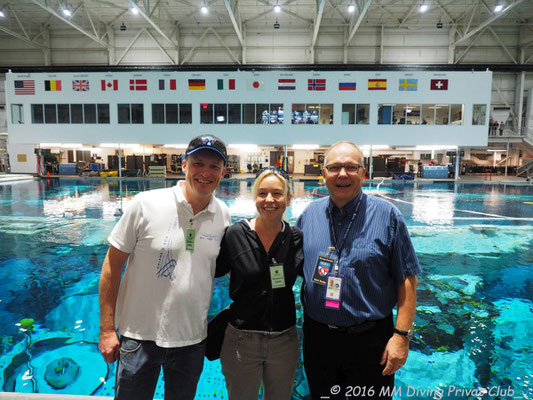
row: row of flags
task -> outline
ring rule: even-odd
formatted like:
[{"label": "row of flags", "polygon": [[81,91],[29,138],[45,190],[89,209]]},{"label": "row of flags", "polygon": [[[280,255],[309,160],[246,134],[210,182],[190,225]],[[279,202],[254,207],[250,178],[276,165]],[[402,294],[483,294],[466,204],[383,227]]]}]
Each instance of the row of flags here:
[{"label": "row of flags", "polygon": [[[15,95],[35,95],[35,80],[14,80]],[[418,91],[418,79],[399,79],[398,91]],[[149,86],[147,79],[129,79],[129,91],[147,91]],[[308,91],[326,91],[326,79],[307,79],[307,87]],[[367,84],[367,90],[387,90],[388,83],[388,79],[368,79]],[[279,78],[277,86],[278,90],[296,90],[297,86],[296,78]],[[89,80],[72,80],[72,91],[77,92],[86,92],[90,90],[92,86]],[[158,79],[158,86],[159,90],[178,90],[177,79]],[[101,91],[118,91],[119,83],[117,79],[100,80],[100,87]],[[236,90],[236,79],[217,79],[217,90]],[[206,90],[206,79],[188,79],[188,90]],[[448,90],[448,79],[430,79],[430,90]],[[44,91],[62,91],[62,80],[44,80]],[[344,80],[338,82],[338,91],[357,91],[357,84],[355,81]],[[265,86],[265,82],[261,80],[248,79],[246,84],[248,90],[264,90]]]}]

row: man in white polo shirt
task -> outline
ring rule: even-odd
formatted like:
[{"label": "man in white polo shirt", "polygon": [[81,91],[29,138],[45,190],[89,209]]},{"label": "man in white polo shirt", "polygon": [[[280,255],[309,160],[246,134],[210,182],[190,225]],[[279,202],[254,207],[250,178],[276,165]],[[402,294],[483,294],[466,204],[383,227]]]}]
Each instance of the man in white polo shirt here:
[{"label": "man in white polo shirt", "polygon": [[[189,144],[182,166],[185,173],[185,180],[170,188],[149,191],[138,194],[131,202],[109,237],[110,246],[102,267],[100,282],[100,335],[99,348],[106,362],[111,363],[118,359],[115,393],[116,399],[139,400],[152,399],[162,366],[165,379],[165,399],[194,399],[199,378],[202,371],[207,331],[207,315],[212,293],[216,259],[224,231],[231,221],[227,206],[212,195],[225,174],[226,148],[221,140],[209,134],[194,138]],[[121,272],[127,259],[127,265],[121,281]]]}]

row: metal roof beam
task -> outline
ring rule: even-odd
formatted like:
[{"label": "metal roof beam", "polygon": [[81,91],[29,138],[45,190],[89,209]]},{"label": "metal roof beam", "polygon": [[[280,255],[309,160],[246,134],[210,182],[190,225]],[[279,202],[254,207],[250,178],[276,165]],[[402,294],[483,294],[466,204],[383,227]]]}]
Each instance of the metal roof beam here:
[{"label": "metal roof beam", "polygon": [[496,15],[494,15],[490,18],[482,23],[471,31],[466,34],[455,42],[454,45],[456,45],[464,41],[483,29],[504,15],[512,9],[523,2],[525,0],[516,0],[515,2],[509,5]]},{"label": "metal roof beam", "polygon": [[39,48],[43,50],[47,50],[50,49],[46,46],[37,43],[15,32],[1,26],[0,27],[0,31],[2,31],[14,37],[27,43],[31,45]]},{"label": "metal roof beam", "polygon": [[156,31],[175,48],[176,45],[162,30],[150,17],[146,12],[150,13],[149,12],[149,9],[145,11],[141,10],[135,3],[133,0],[128,0],[129,4],[133,7],[135,7],[138,9],[139,13]]},{"label": "metal roof beam", "polygon": [[230,0],[224,0],[224,3],[232,24],[238,39],[241,45],[241,48],[245,46],[243,37],[242,32],[241,26],[235,14],[234,9],[235,8],[232,8]]},{"label": "metal roof beam", "polygon": [[111,47],[110,45],[102,40],[71,21],[65,18],[60,15],[54,10],[46,5],[37,0],[29,0],[33,3],[44,9],[52,15],[69,25],[94,41],[107,48]]},{"label": "metal roof beam", "polygon": [[314,27],[313,36],[312,40],[311,47],[314,47],[316,42],[319,30],[326,0],[319,0],[318,8],[317,13],[315,20]]},{"label": "metal roof beam", "polygon": [[346,43],[345,46],[348,46],[352,40],[358,28],[362,22],[366,15],[371,5],[373,0],[366,0],[366,2],[362,9],[358,19],[354,26],[352,28]]}]

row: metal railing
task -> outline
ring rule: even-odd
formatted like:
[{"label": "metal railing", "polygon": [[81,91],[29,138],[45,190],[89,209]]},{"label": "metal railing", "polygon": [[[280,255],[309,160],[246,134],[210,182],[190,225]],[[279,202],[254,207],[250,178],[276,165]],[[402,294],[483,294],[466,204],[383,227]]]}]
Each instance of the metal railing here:
[{"label": "metal railing", "polygon": [[521,166],[517,168],[517,177],[525,177],[529,179],[530,181],[533,177],[533,159],[526,159]]}]

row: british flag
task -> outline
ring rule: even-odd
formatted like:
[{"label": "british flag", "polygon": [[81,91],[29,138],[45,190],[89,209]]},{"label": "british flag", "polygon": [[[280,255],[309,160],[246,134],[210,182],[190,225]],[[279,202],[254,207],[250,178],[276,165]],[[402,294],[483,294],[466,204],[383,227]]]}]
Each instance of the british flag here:
[{"label": "british flag", "polygon": [[82,92],[89,91],[89,81],[87,80],[73,80],[72,83],[72,87],[73,91]]}]

